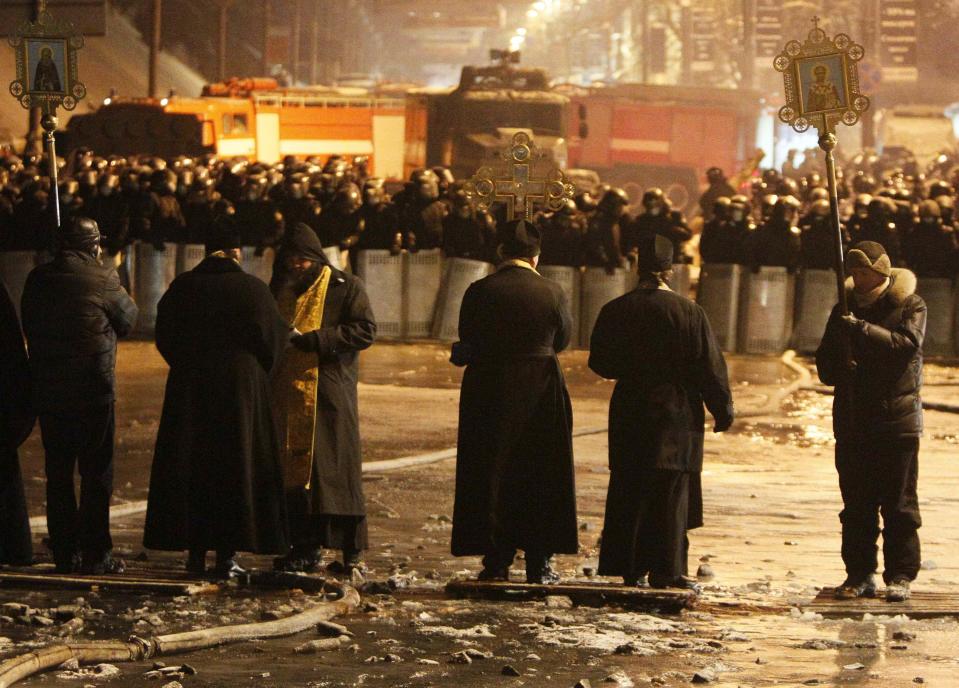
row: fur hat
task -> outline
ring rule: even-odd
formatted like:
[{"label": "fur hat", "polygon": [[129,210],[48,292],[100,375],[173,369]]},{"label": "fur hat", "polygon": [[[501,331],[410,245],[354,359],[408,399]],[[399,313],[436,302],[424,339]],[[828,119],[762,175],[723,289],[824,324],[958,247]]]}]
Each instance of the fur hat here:
[{"label": "fur hat", "polygon": [[862,241],[847,253],[846,263],[848,268],[854,268],[858,267],[869,268],[885,277],[890,277],[892,269],[891,262],[882,245],[872,241]]},{"label": "fur hat", "polygon": [[673,263],[674,249],[672,241],[662,235],[656,234],[640,242],[638,266],[640,273],[650,273],[663,272],[671,269]]}]

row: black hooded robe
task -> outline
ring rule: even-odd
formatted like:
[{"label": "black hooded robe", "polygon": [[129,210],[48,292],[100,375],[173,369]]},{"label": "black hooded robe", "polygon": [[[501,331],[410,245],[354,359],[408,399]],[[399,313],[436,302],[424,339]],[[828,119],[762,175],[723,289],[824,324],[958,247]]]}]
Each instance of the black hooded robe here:
[{"label": "black hooded robe", "polygon": [[[287,488],[287,498],[294,546],[326,547],[357,551],[368,548],[365,499],[362,484],[362,454],[360,438],[357,389],[359,352],[371,346],[375,338],[376,322],[362,280],[331,267],[313,230],[304,225],[297,225],[288,239],[288,255],[302,255],[315,261],[316,269],[307,280],[315,281],[323,267],[330,267],[331,275],[325,297],[321,327],[304,333],[309,349],[318,359],[316,423],[313,437],[312,472],[309,488]],[[274,271],[273,288],[276,295],[295,286]]]},{"label": "black hooded robe", "polygon": [[0,564],[28,564],[32,562],[32,547],[29,520],[17,450],[30,434],[36,420],[30,409],[30,376],[21,328],[14,306],[4,283],[0,279]]},{"label": "black hooded robe", "polygon": [[700,477],[703,459],[704,403],[719,422],[732,419],[733,411],[725,361],[704,313],[698,305],[668,290],[640,287],[604,306],[598,318],[591,337],[589,365],[599,376],[618,380],[610,402],[609,439],[610,478],[599,565],[600,575],[640,577],[649,572],[671,579],[683,574],[685,567],[685,531],[703,525]]},{"label": "black hooded robe", "polygon": [[288,547],[287,520],[276,430],[272,415],[269,377],[288,342],[289,326],[280,316],[269,288],[258,279],[243,272],[235,260],[210,255],[194,269],[178,277],[158,304],[156,346],[170,366],[152,471],[144,543],[150,549],[240,551],[270,554],[284,553]]},{"label": "black hooded robe", "polygon": [[561,288],[530,269],[506,263],[495,273],[471,285],[464,296],[459,319],[459,336],[453,362],[467,362],[461,389],[454,516],[451,549],[454,556],[481,555],[519,549],[538,555],[578,552],[572,438],[572,410],[562,370],[555,355],[569,344],[572,319]]}]

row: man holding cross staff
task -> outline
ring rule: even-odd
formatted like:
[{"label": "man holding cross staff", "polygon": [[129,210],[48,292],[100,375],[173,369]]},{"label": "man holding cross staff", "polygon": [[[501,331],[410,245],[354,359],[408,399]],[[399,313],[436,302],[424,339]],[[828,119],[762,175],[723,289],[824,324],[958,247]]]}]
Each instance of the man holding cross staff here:
[{"label": "man holding cross staff", "polygon": [[[919,515],[917,491],[919,437],[922,433],[922,348],[926,322],[926,304],[915,293],[917,277],[907,270],[894,268],[881,244],[864,240],[849,251],[844,265],[833,152],[838,140],[833,131],[840,122],[852,126],[869,107],[869,99],[858,92],[857,64],[865,51],[842,33],[829,40],[816,17],[806,42],[790,41],[774,61],[775,68],[784,74],[786,104],[779,112],[780,119],[802,132],[813,125],[820,133],[819,144],[825,153],[834,235],[838,302],[830,316],[816,356],[818,375],[824,384],[835,387],[833,423],[836,442],[835,459],[843,502],[840,518],[842,526],[842,555],[847,578],[834,592],[839,600],[876,596],[874,573],[878,567],[877,543],[882,515],[885,594],[887,602],[902,602],[910,597],[910,584],[920,570]],[[850,279],[844,276],[848,264]]]}]

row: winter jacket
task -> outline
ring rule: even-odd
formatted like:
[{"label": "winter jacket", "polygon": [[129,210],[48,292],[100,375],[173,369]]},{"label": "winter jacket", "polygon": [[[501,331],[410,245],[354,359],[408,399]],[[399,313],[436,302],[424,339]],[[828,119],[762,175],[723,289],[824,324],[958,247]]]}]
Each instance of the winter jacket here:
[{"label": "winter jacket", "polygon": [[28,343],[35,410],[39,413],[61,412],[108,404],[114,400],[116,345],[117,338],[127,335],[135,324],[138,313],[137,306],[121,285],[115,269],[103,265],[91,254],[79,251],[62,251],[52,262],[36,267],[28,276],[22,299],[22,324]]},{"label": "winter jacket", "polygon": [[[926,304],[915,292],[917,279],[913,273],[904,269],[893,269],[889,287],[875,303],[868,307],[856,306],[850,278],[846,283],[851,312],[862,322],[852,328],[842,322],[838,306],[833,309],[816,356],[819,377],[823,383],[836,388],[833,412],[834,432],[837,439],[855,440],[864,436],[885,438],[918,437],[923,431],[922,408],[920,396],[922,381],[922,348],[927,316]],[[844,348],[845,334],[849,336],[852,366],[845,361]]]}]

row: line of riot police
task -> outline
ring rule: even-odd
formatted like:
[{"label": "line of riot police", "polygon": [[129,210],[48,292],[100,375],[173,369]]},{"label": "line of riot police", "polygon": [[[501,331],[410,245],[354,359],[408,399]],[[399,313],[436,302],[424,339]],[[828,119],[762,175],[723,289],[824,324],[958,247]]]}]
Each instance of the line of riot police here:
[{"label": "line of riot police", "polygon": [[[81,149],[62,167],[58,194],[65,222],[78,215],[95,219],[102,231],[104,253],[115,256],[134,241],[148,242],[161,250],[166,242],[202,244],[218,223],[234,223],[246,246],[253,246],[260,255],[269,247],[282,253],[286,229],[303,221],[316,232],[324,246],[356,251],[369,250],[412,251],[442,248],[446,255],[495,262],[495,221],[488,213],[474,208],[447,168],[419,169],[391,198],[385,180],[369,176],[367,159],[334,156],[323,162],[317,158],[299,160],[289,157],[274,165],[206,156],[171,160],[141,156],[103,158]],[[44,159],[12,157],[0,158],[0,251],[45,251],[52,246],[55,223]]]},{"label": "line of riot police", "polygon": [[[811,172],[798,181],[768,169],[751,183],[749,193],[715,197],[710,201],[705,193],[703,201],[710,202],[709,219],[704,223],[699,248],[704,263],[731,263],[751,266],[779,266],[794,271],[800,268],[826,270],[833,268],[835,259],[834,238],[830,215],[829,195],[825,181],[819,173]],[[953,278],[959,270],[959,244],[956,237],[957,223],[955,181],[959,180],[959,168],[939,171],[928,177],[906,175],[901,169],[893,168],[878,181],[870,174],[856,168],[839,179],[841,225],[844,249],[861,241],[873,241],[882,245],[895,267],[908,267],[919,277]]]}]

